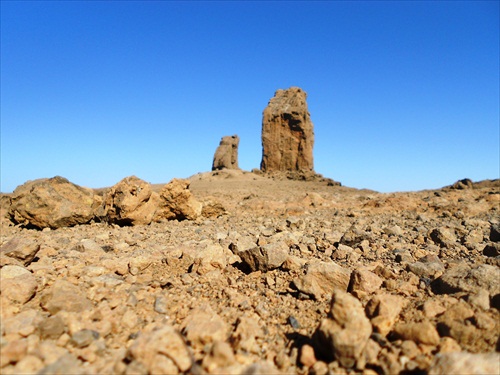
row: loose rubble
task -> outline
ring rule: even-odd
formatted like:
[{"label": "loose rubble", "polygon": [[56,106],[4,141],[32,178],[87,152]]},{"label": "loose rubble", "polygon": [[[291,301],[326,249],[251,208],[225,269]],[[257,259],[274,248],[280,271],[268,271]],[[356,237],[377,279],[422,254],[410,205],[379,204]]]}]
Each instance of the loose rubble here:
[{"label": "loose rubble", "polygon": [[[237,170],[219,170],[172,182],[168,185],[152,185],[131,177],[108,189],[90,192],[73,187],[67,180],[56,178],[28,184],[34,196],[22,195],[25,187],[1,200],[2,215],[0,239],[0,370],[2,374],[321,374],[500,374],[500,276],[499,239],[500,182],[462,183],[439,190],[385,194],[333,185],[321,180],[302,181],[283,179]],[[82,195],[76,200],[84,204],[80,215],[61,215],[63,191]],[[34,206],[18,202],[45,200],[50,183],[62,190],[53,197],[59,204]],[[154,200],[154,210],[147,206]]]}]

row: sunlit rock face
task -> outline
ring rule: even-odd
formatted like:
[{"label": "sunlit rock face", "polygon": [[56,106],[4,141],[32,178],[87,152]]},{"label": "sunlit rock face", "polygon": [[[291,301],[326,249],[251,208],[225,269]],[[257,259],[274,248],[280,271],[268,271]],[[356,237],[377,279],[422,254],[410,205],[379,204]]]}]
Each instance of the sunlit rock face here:
[{"label": "sunlit rock face", "polygon": [[310,118],[306,101],[307,93],[298,87],[292,87],[286,90],[278,90],[263,112],[262,133],[262,140],[263,152],[261,164],[261,170],[265,172],[284,171],[313,171],[313,150],[314,138],[313,125]]},{"label": "sunlit rock face", "polygon": [[238,147],[240,139],[236,134],[232,136],[226,136],[222,138],[213,158],[212,170],[231,169],[239,169],[238,164]]}]

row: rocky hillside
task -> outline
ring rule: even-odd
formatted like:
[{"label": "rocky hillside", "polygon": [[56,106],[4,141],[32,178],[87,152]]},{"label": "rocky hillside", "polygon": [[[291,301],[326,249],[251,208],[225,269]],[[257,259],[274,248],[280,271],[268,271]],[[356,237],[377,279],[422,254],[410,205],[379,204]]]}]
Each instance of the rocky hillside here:
[{"label": "rocky hillside", "polygon": [[[5,211],[12,197],[3,197],[0,242],[1,339],[0,366],[2,374],[204,374],[354,374],[500,374],[500,185],[498,180],[475,184],[466,180],[441,190],[387,194],[342,187],[325,180],[298,181],[235,170],[222,170],[193,176],[188,184],[136,188],[134,197],[147,196],[143,201],[131,200],[131,179],[113,188],[91,193],[87,190],[78,190],[89,202],[92,212],[80,215],[87,224],[44,225],[42,230],[28,224],[31,216],[21,216],[24,223],[13,225]],[[197,214],[182,210],[187,201]],[[154,212],[145,208],[152,199],[155,204]],[[140,221],[149,214],[152,218],[147,226]]]}]

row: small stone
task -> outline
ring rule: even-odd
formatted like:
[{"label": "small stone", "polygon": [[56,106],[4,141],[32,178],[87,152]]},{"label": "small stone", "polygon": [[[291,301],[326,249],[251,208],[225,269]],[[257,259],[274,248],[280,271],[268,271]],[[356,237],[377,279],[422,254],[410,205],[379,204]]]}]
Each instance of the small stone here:
[{"label": "small stone", "polygon": [[40,332],[41,339],[52,339],[56,340],[64,333],[66,328],[63,320],[60,315],[55,315],[49,317],[45,319],[40,323],[38,327]]},{"label": "small stone", "polygon": [[346,291],[349,284],[350,276],[351,272],[347,269],[340,266],[333,262],[326,262],[314,260],[306,264],[305,275],[304,275],[293,280],[293,283],[298,290],[306,294],[314,296],[315,299],[319,300],[328,298],[335,289]]},{"label": "small stone", "polygon": [[38,311],[33,309],[28,309],[30,310],[25,310],[14,316],[7,318],[3,318],[3,325],[4,333],[7,335],[14,333],[26,337],[33,333],[38,326],[40,322],[43,319],[41,315]]},{"label": "small stone", "polygon": [[330,311],[326,319],[322,320],[313,337],[315,345],[315,349],[326,358],[331,359],[336,359],[344,367],[349,368],[353,367],[360,358],[363,350],[372,332],[372,327],[359,300],[344,291],[337,290],[333,293]]},{"label": "small stone", "polygon": [[500,255],[500,242],[494,242],[496,243],[491,243],[486,245],[483,250],[483,255],[484,255],[488,257],[498,257],[496,256]]},{"label": "small stone", "polygon": [[290,325],[295,329],[300,329],[301,327],[301,326],[297,319],[293,316],[289,316],[287,320]]},{"label": "small stone", "polygon": [[460,346],[457,342],[457,341],[450,337],[442,337],[440,343],[438,347],[438,352],[441,353],[461,352],[463,350]]},{"label": "small stone", "polygon": [[480,308],[484,310],[488,310],[490,307],[490,296],[487,290],[483,289],[479,289],[476,293],[472,293],[467,296],[467,302],[468,302],[472,305]]},{"label": "small stone", "polygon": [[435,300],[429,300],[423,303],[422,309],[424,313],[424,315],[428,318],[432,318],[446,311],[446,308],[439,302]]},{"label": "small stone", "polygon": [[307,261],[300,257],[295,256],[293,255],[289,255],[281,267],[283,270],[288,271],[297,270],[303,267],[307,262]]},{"label": "small stone", "polygon": [[455,233],[449,228],[441,227],[433,230],[429,233],[429,237],[439,246],[447,248],[451,248],[456,245],[457,239]]},{"label": "small stone", "polygon": [[82,252],[95,252],[100,253],[98,252],[103,252],[103,248],[99,245],[93,240],[89,239],[84,239],[80,241],[80,243],[76,246],[76,250]]},{"label": "small stone", "polygon": [[352,272],[350,280],[349,289],[350,292],[359,297],[358,294],[364,294],[362,293],[370,294],[374,292],[379,289],[383,282],[381,278],[374,273],[368,270],[364,269],[357,269]]},{"label": "small stone", "polygon": [[329,373],[328,364],[322,361],[316,361],[312,367],[312,372],[316,375],[326,375]]},{"label": "small stone", "polygon": [[304,229],[305,228],[305,224],[304,220],[298,217],[290,217],[286,219],[286,221],[287,227],[291,229],[293,231],[299,231]]},{"label": "small stone", "polygon": [[238,319],[236,328],[233,333],[232,338],[236,348],[239,348],[248,352],[255,353],[259,353],[259,348],[257,344],[256,339],[264,336],[264,334],[260,324],[259,323],[259,318],[256,314],[252,313],[248,313]]},{"label": "small stone", "polygon": [[194,197],[189,189],[190,181],[185,179],[178,179],[174,178],[162,188],[159,194],[160,198],[159,209],[158,209],[154,219],[156,221],[163,219],[174,220],[195,220],[201,216],[203,207],[201,202],[200,202]]},{"label": "small stone", "polygon": [[367,316],[371,319],[371,323],[375,332],[379,333],[383,336],[385,336],[390,332],[396,321],[404,305],[404,301],[402,297],[386,293],[382,293],[376,295],[369,300],[365,308]]},{"label": "small stone", "polygon": [[159,313],[162,314],[167,314],[168,312],[168,301],[166,297],[164,296],[157,296],[155,299],[154,306],[154,310]]},{"label": "small stone", "polygon": [[71,338],[70,343],[74,346],[78,348],[83,348],[89,346],[93,341],[98,339],[99,337],[99,333],[95,331],[87,329],[83,329],[73,334]]},{"label": "small stone", "polygon": [[428,375],[468,374],[473,375],[498,375],[500,372],[500,353],[480,353],[476,354],[465,352],[453,352],[455,353],[438,354],[435,356],[428,371]]},{"label": "small stone", "polygon": [[404,340],[411,340],[421,344],[436,346],[440,343],[440,338],[435,326],[428,322],[422,322],[420,323],[413,323],[399,324],[394,327],[394,332],[397,336],[402,338]]},{"label": "small stone", "polygon": [[492,224],[490,228],[490,232],[489,237],[490,241],[495,242],[500,242],[500,224]]},{"label": "small stone", "polygon": [[279,374],[279,372],[273,364],[267,361],[265,362],[259,362],[249,365],[245,368],[243,370],[240,375],[260,375]]},{"label": "small stone", "polygon": [[84,375],[89,373],[73,355],[68,353],[62,356],[54,362],[49,364],[39,371],[37,375],[62,375],[66,374],[79,375]]},{"label": "small stone", "polygon": [[446,272],[432,283],[432,288],[435,293],[440,294],[449,294],[459,292],[476,292],[480,289],[486,289],[491,296],[493,296],[500,294],[500,283],[497,281],[500,280],[500,268],[490,265],[485,264],[475,265],[471,267],[466,264],[462,263],[450,269],[446,270]]},{"label": "small stone", "polygon": [[442,275],[445,270],[444,266],[437,256],[433,255],[431,256],[427,256],[422,258],[418,261],[407,265],[407,269],[412,272],[416,275],[420,277],[432,278],[433,279]]},{"label": "small stone", "polygon": [[0,288],[1,294],[9,299],[9,300],[23,304],[27,302],[35,295],[38,285],[36,278],[32,273],[23,267],[14,265],[7,265],[0,269],[0,280],[1,278]]},{"label": "small stone", "polygon": [[57,280],[43,295],[41,301],[42,307],[53,315],[60,311],[75,312],[81,312],[89,309],[92,307],[92,303],[88,300],[82,290],[74,284],[64,280]]},{"label": "small stone", "polygon": [[300,352],[300,356],[299,360],[302,365],[306,367],[312,367],[317,361],[316,357],[315,356],[314,350],[312,346],[306,344],[304,345],[303,345]]},{"label": "small stone", "polygon": [[189,351],[180,335],[176,332],[174,328],[168,325],[163,325],[159,326],[155,326],[141,333],[138,337],[132,344],[128,350],[130,358],[134,359],[140,363],[142,363],[149,372],[153,372],[152,370],[157,368],[158,363],[163,364],[161,371],[155,373],[165,373],[165,368],[170,368],[169,361],[173,362],[179,371],[185,372],[191,368],[192,363]]},{"label": "small stone", "polygon": [[286,261],[290,249],[284,241],[281,241],[276,243],[271,243],[261,246],[256,246],[245,251],[238,251],[236,255],[240,257],[244,263],[248,265],[252,271],[260,271],[264,272],[278,268]]},{"label": "small stone", "polygon": [[137,314],[133,309],[129,308],[125,312],[122,317],[121,322],[122,326],[127,328],[127,329],[131,330],[135,329],[139,322],[139,318]]},{"label": "small stone", "polygon": [[28,354],[21,359],[16,365],[14,369],[14,374],[34,374],[39,372],[43,367],[43,361],[39,358],[37,356]]},{"label": "small stone", "polygon": [[209,344],[218,341],[224,341],[227,339],[229,328],[226,322],[207,305],[204,305],[192,311],[185,320],[182,326],[182,331],[188,341],[193,347],[202,348],[205,344]]},{"label": "small stone", "polygon": [[395,257],[396,262],[401,263],[410,263],[414,260],[411,254],[408,250],[402,250],[398,249],[394,251]]},{"label": "small stone", "polygon": [[216,369],[221,369],[226,368],[234,364],[236,361],[233,351],[230,345],[225,342],[218,341],[213,344],[211,349],[209,355],[204,357],[202,364],[203,368],[210,373],[217,373]]},{"label": "small stone", "polygon": [[28,341],[25,339],[18,340],[11,341],[6,344],[1,346],[0,351],[0,369],[10,364],[16,363],[22,359],[26,354],[28,350]]},{"label": "small stone", "polygon": [[40,248],[39,244],[33,240],[19,237],[15,237],[0,247],[0,253],[20,261],[25,265],[23,266],[28,266],[32,262]]}]

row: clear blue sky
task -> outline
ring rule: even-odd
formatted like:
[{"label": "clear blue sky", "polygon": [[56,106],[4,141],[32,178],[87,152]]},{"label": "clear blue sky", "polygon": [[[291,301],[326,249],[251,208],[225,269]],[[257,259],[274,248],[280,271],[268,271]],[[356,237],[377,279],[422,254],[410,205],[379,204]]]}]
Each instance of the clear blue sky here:
[{"label": "clear blue sky", "polygon": [[386,192],[437,188],[466,177],[476,180],[498,178],[500,173],[499,94],[499,1],[419,1],[243,2],[99,1],[1,1],[1,192],[8,192],[28,180],[59,175],[89,188],[109,186],[132,174],[152,183],[165,183],[174,177],[185,177],[210,170],[214,152],[222,136],[236,134],[240,136],[239,165],[247,171],[260,166],[262,112],[277,89],[298,86],[307,91],[309,108],[315,128],[314,170],[349,186]]}]

